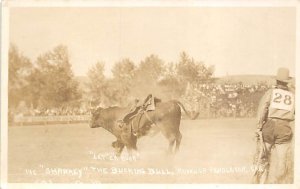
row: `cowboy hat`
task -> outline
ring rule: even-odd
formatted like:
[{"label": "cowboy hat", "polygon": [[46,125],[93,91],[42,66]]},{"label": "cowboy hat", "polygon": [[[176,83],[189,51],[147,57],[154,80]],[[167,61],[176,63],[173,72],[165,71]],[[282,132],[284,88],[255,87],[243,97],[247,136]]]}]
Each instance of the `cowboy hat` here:
[{"label": "cowboy hat", "polygon": [[276,80],[283,82],[287,82],[286,83],[290,81],[291,79],[291,77],[289,75],[289,69],[285,68],[281,67],[283,68],[279,68],[277,71]]}]

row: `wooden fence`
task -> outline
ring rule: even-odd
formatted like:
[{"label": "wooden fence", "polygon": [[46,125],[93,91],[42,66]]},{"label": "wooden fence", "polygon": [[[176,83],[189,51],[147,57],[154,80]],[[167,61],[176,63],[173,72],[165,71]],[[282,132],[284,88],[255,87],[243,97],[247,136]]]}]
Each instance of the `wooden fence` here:
[{"label": "wooden fence", "polygon": [[60,124],[79,123],[88,123],[90,119],[90,115],[73,115],[71,116],[15,116],[11,123],[9,125],[19,126],[28,125],[41,125],[56,124]]}]

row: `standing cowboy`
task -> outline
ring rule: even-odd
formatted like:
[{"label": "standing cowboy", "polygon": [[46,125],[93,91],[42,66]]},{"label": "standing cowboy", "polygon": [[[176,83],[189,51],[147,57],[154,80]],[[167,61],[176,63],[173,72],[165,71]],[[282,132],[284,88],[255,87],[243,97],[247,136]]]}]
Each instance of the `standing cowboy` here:
[{"label": "standing cowboy", "polygon": [[260,183],[283,183],[285,178],[287,174],[287,169],[288,153],[290,148],[293,135],[291,127],[290,122],[294,120],[295,106],[295,96],[293,92],[289,89],[288,84],[290,80],[289,74],[289,70],[286,68],[279,68],[277,73],[276,80],[276,84],[274,88],[268,90],[263,97],[260,102],[258,113],[258,120],[256,134],[262,136],[265,153],[266,154],[262,157],[268,160],[266,161],[269,163],[271,152],[271,148],[274,147],[276,152],[276,164],[274,173],[269,172],[269,167],[271,166],[266,166],[266,170],[263,177],[265,179]]}]

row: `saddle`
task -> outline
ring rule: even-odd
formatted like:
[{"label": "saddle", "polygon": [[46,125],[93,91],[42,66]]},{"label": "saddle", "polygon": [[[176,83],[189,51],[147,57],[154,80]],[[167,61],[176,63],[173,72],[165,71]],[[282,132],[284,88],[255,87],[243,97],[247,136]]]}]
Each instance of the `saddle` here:
[{"label": "saddle", "polygon": [[[131,108],[129,112],[120,120],[118,122],[119,127],[121,128],[125,126],[129,126],[129,124],[133,119],[139,115],[143,114],[146,112],[155,110],[156,103],[161,102],[161,100],[156,98],[151,95],[153,94],[149,94],[141,104],[137,99],[134,104]],[[136,137],[137,134],[137,130],[139,129],[131,128],[132,132]]]}]

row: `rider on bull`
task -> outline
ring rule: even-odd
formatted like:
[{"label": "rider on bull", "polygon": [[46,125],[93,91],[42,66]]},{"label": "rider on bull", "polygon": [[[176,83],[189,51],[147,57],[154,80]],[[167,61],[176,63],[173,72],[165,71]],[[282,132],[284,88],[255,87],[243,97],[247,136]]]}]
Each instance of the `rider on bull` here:
[{"label": "rider on bull", "polygon": [[294,120],[295,116],[295,99],[294,92],[287,86],[291,80],[289,76],[289,70],[286,68],[279,68],[277,73],[276,80],[276,84],[274,88],[268,90],[263,97],[260,102],[258,113],[258,118],[256,134],[259,136],[262,136],[265,152],[263,158],[267,159],[267,165],[269,163],[271,152],[273,153],[272,147],[275,147],[276,152],[277,156],[277,160],[275,169],[274,173],[269,172],[269,166],[265,166],[266,171],[263,170],[264,174],[263,177],[265,180],[259,182],[262,183],[283,183],[287,173],[287,168],[288,156],[289,150],[291,146],[291,142],[293,135],[290,123]]},{"label": "rider on bull", "polygon": [[118,121],[119,126],[122,127],[129,124],[131,119],[137,115],[140,111],[153,110],[154,110],[154,99],[152,95],[153,94],[149,94],[143,102],[141,104],[140,101],[137,99],[135,99],[134,103],[131,107],[129,113],[125,115],[122,119]]}]

